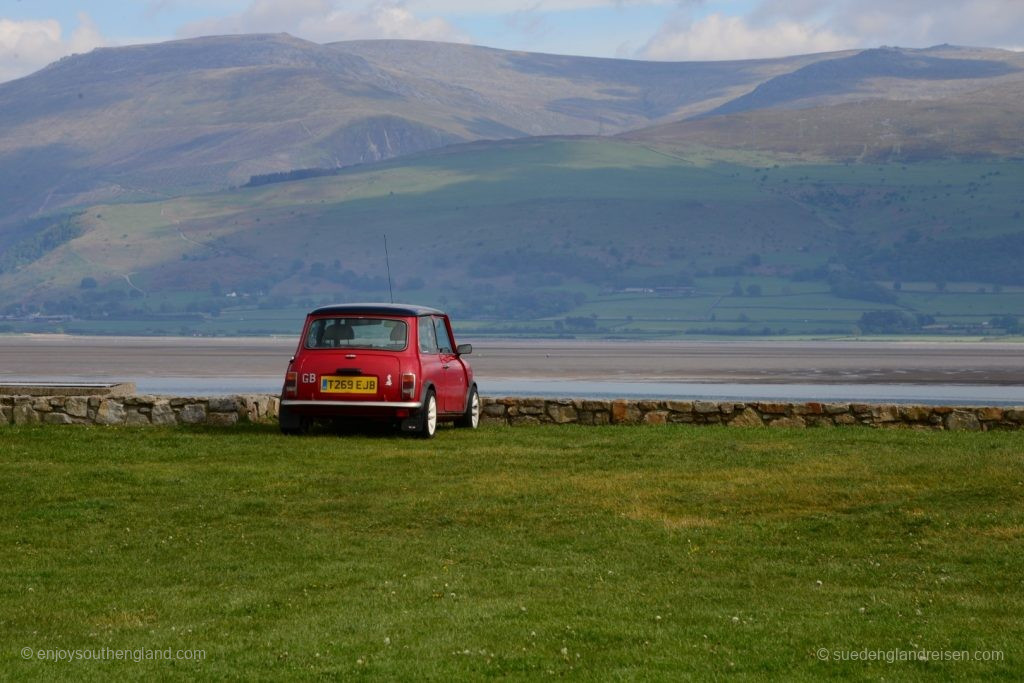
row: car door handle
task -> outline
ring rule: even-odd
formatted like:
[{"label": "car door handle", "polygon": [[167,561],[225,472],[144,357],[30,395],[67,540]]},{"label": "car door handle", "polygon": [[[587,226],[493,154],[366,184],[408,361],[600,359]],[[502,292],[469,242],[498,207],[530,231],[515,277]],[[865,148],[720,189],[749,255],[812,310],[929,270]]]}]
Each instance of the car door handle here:
[{"label": "car door handle", "polygon": [[442,364],[442,369],[446,370],[449,369],[450,366],[448,364],[444,364],[443,366]]}]

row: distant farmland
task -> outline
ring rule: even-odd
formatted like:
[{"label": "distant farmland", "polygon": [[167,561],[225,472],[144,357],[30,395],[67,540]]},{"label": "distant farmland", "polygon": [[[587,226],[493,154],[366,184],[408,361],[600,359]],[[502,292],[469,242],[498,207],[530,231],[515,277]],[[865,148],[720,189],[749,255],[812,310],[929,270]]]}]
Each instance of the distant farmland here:
[{"label": "distant farmland", "polygon": [[[33,262],[7,268],[0,281],[11,302],[44,302],[41,312],[66,316],[50,323],[8,321],[9,330],[56,328],[85,332],[194,333],[232,334],[292,331],[302,310],[323,302],[387,298],[382,238],[389,236],[396,297],[446,307],[478,334],[648,338],[692,336],[841,336],[861,333],[994,335],[1015,333],[1024,304],[1024,225],[1023,164],[1010,161],[861,165],[774,162],[756,157],[729,161],[671,154],[625,141],[556,139],[472,145],[318,177],[159,202],[94,206],[71,217],[75,235]],[[26,308],[8,304],[8,315]]]}]

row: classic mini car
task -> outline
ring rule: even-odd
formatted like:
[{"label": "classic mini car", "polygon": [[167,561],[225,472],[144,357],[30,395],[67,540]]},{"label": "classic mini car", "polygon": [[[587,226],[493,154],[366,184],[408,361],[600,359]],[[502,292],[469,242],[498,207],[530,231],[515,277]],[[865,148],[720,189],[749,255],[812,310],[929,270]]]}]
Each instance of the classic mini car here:
[{"label": "classic mini car", "polygon": [[314,421],[381,421],[393,424],[402,431],[430,439],[434,435],[438,421],[453,421],[457,427],[477,428],[481,404],[471,368],[465,357],[472,352],[471,344],[455,345],[449,318],[443,311],[421,306],[367,303],[334,305],[319,308],[308,313],[297,349],[288,366],[282,391],[279,417],[281,431],[287,434],[303,434]]}]

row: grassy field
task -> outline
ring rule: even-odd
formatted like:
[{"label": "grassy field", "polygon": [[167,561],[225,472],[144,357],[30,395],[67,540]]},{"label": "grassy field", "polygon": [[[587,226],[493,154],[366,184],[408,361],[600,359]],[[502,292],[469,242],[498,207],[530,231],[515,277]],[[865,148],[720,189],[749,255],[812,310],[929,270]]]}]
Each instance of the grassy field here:
[{"label": "grassy field", "polygon": [[[283,438],[267,426],[227,430],[59,428],[4,428],[0,440],[0,678],[106,680],[110,677],[286,679],[319,677],[451,680],[486,677],[680,680],[738,674],[745,678],[1019,679],[1022,669],[1024,438],[1015,433],[928,433],[861,430],[735,430],[679,427],[657,428],[484,428],[478,432],[444,430],[431,442],[376,435]],[[21,657],[23,649],[204,650],[203,662],[55,662]],[[884,652],[1001,651],[994,661],[849,661],[847,653]]]}]

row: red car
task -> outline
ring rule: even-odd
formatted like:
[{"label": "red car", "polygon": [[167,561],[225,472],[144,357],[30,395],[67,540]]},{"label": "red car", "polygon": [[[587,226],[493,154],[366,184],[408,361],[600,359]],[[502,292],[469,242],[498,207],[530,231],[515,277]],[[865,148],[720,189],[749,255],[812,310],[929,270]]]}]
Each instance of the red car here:
[{"label": "red car", "polygon": [[453,421],[457,427],[477,428],[481,403],[470,365],[464,357],[472,352],[471,344],[455,345],[449,317],[438,309],[410,305],[369,303],[332,305],[308,313],[296,353],[289,362],[282,391],[279,418],[281,431],[286,434],[303,434],[315,420],[367,420],[391,422],[405,432],[428,438],[434,435],[438,421]]}]

